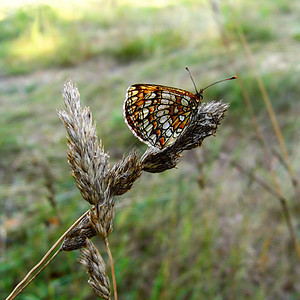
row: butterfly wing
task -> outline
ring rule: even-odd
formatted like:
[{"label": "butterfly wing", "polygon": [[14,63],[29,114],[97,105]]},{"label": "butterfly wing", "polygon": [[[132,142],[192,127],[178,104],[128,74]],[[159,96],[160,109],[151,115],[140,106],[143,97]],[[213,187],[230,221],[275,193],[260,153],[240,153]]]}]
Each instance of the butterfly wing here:
[{"label": "butterfly wing", "polygon": [[200,101],[193,93],[184,90],[160,85],[148,84],[134,84],[127,89],[124,105],[124,119],[135,136],[148,145],[162,149],[173,144],[176,140],[183,132],[191,120],[192,114]]}]

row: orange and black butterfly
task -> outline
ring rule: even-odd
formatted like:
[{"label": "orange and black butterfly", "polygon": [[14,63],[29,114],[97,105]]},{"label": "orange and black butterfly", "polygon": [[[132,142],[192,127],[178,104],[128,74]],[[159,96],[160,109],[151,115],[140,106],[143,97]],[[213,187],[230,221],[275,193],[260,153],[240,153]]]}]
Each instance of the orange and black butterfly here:
[{"label": "orange and black butterfly", "polygon": [[207,88],[219,82],[236,78],[236,76],[216,82],[198,91],[192,78],[195,87],[196,93],[194,94],[188,91],[172,87],[154,84],[135,84],[130,86],[127,90],[124,105],[124,118],[128,126],[134,135],[149,146],[163,149],[173,144],[184,131],[187,127],[194,115],[197,114],[198,108],[203,98],[203,91]]}]

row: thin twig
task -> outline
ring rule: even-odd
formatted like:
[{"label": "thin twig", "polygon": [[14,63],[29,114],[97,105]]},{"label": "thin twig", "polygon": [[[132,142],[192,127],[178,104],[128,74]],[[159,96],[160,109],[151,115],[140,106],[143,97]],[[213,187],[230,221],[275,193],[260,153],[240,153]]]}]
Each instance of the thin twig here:
[{"label": "thin twig", "polygon": [[245,50],[255,75],[256,80],[261,93],[272,124],[282,152],[283,158],[287,167],[291,180],[295,189],[296,197],[299,198],[300,192],[298,188],[298,182],[295,178],[295,174],[291,164],[290,158],[283,138],[281,130],[278,124],[277,119],[275,114],[269,97],[260,75],[256,66],[254,58],[247,41],[239,23],[235,15],[232,12],[232,17],[239,37]]},{"label": "thin twig", "polygon": [[[75,222],[73,224],[55,243],[44,256],[40,261],[40,262],[33,267],[27,274],[23,280],[17,285],[11,293],[5,300],[9,300],[13,299],[28,285],[27,282],[29,279],[34,273],[37,270],[44,264],[55,249],[63,240],[67,235],[89,212],[89,210],[86,212]],[[38,274],[40,273],[39,271]]]},{"label": "thin twig", "polygon": [[[275,189],[274,191],[273,187],[261,182],[280,202],[287,224],[290,235],[290,237],[294,244],[299,258],[300,256],[300,252],[299,247],[293,226],[291,220],[290,213],[284,197],[283,196],[280,186],[279,181],[273,169],[271,162],[273,153],[271,148],[267,144],[264,137],[263,133],[260,127],[254,111],[252,103],[248,95],[244,84],[243,83],[242,77],[237,74],[239,74],[236,62],[235,61],[235,57],[231,50],[229,40],[225,32],[224,27],[220,20],[221,20],[220,11],[217,3],[211,1],[212,10],[215,14],[216,18],[215,19],[219,29],[221,37],[229,58],[235,70],[239,84],[241,88],[243,99],[245,103],[250,114],[252,123],[256,133],[258,140],[262,146],[265,154],[267,164],[271,174]],[[294,175],[292,177],[290,172],[288,172],[292,181],[293,187],[294,185],[296,195],[300,195],[298,188],[298,183]],[[288,170],[289,166],[286,160],[283,161]],[[250,50],[248,46],[252,60],[253,63],[255,63]],[[247,44],[245,37],[244,40]],[[284,200],[282,203],[282,198]],[[257,69],[256,72],[258,74]]]},{"label": "thin twig", "polygon": [[251,99],[248,95],[244,82],[239,74],[238,68],[235,60],[235,56],[232,51],[230,46],[230,42],[227,36],[223,25],[220,20],[221,20],[220,12],[219,8],[215,2],[211,1],[212,10],[215,14],[215,21],[217,24],[220,34],[223,43],[228,56],[237,76],[237,80],[241,89],[242,97],[245,104],[250,115],[252,124],[256,134],[258,141],[263,148],[269,170],[274,174],[273,178],[277,178],[271,164],[271,149],[267,144],[262,129],[261,129],[254,110]]},{"label": "thin twig", "polygon": [[48,265],[61,251],[63,251],[60,247],[52,256],[42,267],[39,271],[35,274],[34,275],[31,279],[27,281],[27,283],[18,290],[18,294],[19,294],[34,280]]},{"label": "thin twig", "polygon": [[108,238],[105,238],[104,241],[106,249],[107,252],[109,257],[111,268],[113,282],[114,294],[114,299],[117,300],[118,300],[117,291],[117,286],[115,272],[114,268],[113,257],[111,252],[109,246]]},{"label": "thin twig", "polygon": [[[286,162],[283,157],[276,149],[272,148],[273,149],[270,149],[272,153],[279,161],[288,172],[288,164],[287,166]],[[298,181],[296,177],[292,178],[291,178],[293,186],[296,188],[298,187]]]},{"label": "thin twig", "polygon": [[237,162],[233,160],[229,157],[229,155],[222,153],[222,157],[227,159],[230,163],[233,166],[239,171],[244,174],[248,176],[249,178],[257,183],[277,199],[278,199],[281,205],[285,219],[287,223],[291,239],[294,245],[298,258],[299,260],[300,258],[300,249],[299,244],[298,244],[296,235],[291,219],[291,215],[287,205],[287,200],[270,185],[262,179],[254,174],[245,169]]}]

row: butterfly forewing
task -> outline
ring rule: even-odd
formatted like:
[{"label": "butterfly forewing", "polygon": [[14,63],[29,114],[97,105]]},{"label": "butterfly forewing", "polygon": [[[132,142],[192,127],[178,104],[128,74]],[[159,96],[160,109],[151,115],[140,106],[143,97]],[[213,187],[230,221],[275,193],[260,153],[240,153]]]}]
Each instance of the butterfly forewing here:
[{"label": "butterfly forewing", "polygon": [[182,134],[189,123],[194,112],[200,101],[198,97],[192,93],[187,91],[171,87],[148,84],[135,84],[128,88],[124,105],[124,118],[129,127],[137,137],[148,145],[162,149],[174,143],[178,137]]}]

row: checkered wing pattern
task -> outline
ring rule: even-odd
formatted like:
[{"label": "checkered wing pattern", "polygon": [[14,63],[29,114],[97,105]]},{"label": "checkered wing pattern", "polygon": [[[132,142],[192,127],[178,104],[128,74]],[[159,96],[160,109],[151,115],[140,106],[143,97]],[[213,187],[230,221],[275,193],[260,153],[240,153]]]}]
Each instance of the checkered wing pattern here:
[{"label": "checkered wing pattern", "polygon": [[142,141],[148,145],[162,149],[173,144],[180,135],[182,134],[189,123],[200,101],[198,97],[192,93],[184,90],[160,85],[148,84],[134,84],[128,88],[124,105],[124,117],[126,122],[133,133]]}]

